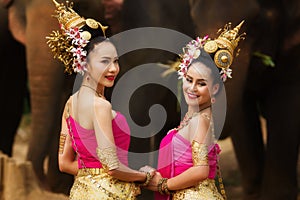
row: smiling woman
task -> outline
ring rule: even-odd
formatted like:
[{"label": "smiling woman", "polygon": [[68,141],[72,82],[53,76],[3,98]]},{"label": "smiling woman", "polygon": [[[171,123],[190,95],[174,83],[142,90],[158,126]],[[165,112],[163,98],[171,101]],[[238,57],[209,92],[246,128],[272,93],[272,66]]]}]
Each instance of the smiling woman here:
[{"label": "smiling woman", "polygon": [[[243,22],[233,29],[230,23],[226,25],[218,38],[213,40],[206,36],[203,39],[198,37],[187,44],[183,49],[183,54],[181,54],[179,64],[174,67],[178,70],[179,78],[183,78],[182,85],[182,89],[188,109],[179,126],[169,131],[160,143],[157,170],[158,171],[150,182],[148,189],[156,191],[156,200],[196,200],[200,199],[213,200],[222,200],[227,199],[218,164],[218,157],[221,150],[215,137],[217,116],[213,112],[212,105],[217,102],[216,97],[225,91],[221,92],[223,83],[227,78],[231,78],[231,69],[229,68],[233,60],[234,50],[237,46],[239,41],[244,34],[237,35]],[[215,178],[218,175],[219,189],[216,187]]]}]

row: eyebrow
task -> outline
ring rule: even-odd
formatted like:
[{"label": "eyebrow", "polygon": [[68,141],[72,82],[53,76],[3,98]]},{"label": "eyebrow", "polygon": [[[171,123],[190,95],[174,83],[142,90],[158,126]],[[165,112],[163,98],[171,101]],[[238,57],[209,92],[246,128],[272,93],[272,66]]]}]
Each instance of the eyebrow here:
[{"label": "eyebrow", "polygon": [[[198,79],[195,81],[208,81],[205,79]],[[193,79],[194,79],[194,78],[188,75],[186,75],[188,78]]]},{"label": "eyebrow", "polygon": [[99,58],[110,59],[119,59],[119,57],[112,57],[104,56]]}]

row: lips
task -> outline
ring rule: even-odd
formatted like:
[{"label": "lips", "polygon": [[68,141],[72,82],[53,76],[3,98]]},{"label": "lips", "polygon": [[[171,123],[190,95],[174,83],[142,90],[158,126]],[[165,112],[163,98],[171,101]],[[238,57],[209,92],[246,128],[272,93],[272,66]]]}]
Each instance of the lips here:
[{"label": "lips", "polygon": [[106,76],[104,77],[110,81],[114,81],[115,80],[115,76]]},{"label": "lips", "polygon": [[195,99],[199,97],[198,95],[191,93],[187,93],[187,96],[191,99]]}]

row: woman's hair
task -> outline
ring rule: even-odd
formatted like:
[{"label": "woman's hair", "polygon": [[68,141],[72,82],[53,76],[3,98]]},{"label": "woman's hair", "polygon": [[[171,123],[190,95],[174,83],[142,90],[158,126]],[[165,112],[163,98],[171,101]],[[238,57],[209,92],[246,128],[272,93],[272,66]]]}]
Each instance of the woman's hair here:
[{"label": "woman's hair", "polygon": [[84,47],[84,51],[85,50],[87,51],[87,55],[89,55],[90,52],[94,49],[97,44],[104,42],[109,42],[111,41],[107,38],[102,36],[98,36],[96,37],[91,39],[89,43]]}]

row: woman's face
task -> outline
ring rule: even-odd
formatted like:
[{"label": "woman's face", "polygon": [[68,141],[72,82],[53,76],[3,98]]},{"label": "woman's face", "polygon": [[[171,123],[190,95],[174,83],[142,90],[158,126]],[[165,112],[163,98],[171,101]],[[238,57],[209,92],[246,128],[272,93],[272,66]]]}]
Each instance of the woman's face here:
[{"label": "woman's face", "polygon": [[213,87],[213,80],[211,74],[211,69],[210,69],[203,64],[199,62],[196,62],[191,65],[188,69],[187,73],[183,79],[183,91],[186,102],[189,106],[195,107],[197,109],[205,108],[211,104],[211,94],[216,88],[216,86]]},{"label": "woman's face", "polygon": [[115,47],[111,42],[105,41],[95,45],[94,49],[90,52],[88,56],[87,69],[92,79],[97,81],[97,84],[103,85],[105,87],[112,87],[114,83],[114,81],[116,77],[119,72],[119,68],[118,57],[117,52]]}]

